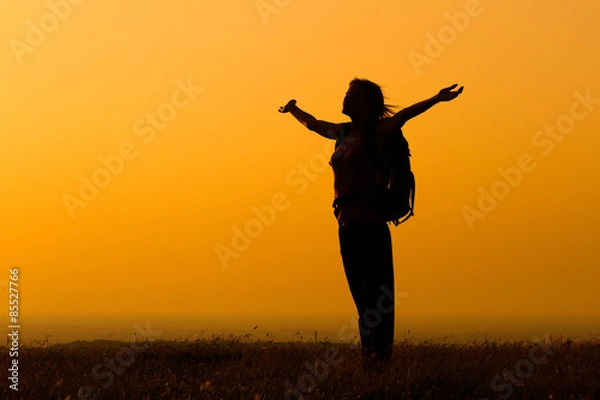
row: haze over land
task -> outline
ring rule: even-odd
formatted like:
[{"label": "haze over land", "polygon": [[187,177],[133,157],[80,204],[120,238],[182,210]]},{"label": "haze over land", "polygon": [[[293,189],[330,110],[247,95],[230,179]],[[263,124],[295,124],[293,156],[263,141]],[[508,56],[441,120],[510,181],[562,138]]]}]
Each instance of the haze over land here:
[{"label": "haze over land", "polygon": [[[328,340],[333,342],[352,343],[358,339],[358,330],[355,316],[297,316],[293,319],[280,316],[247,316],[240,315],[216,316],[184,315],[140,315],[136,316],[59,316],[34,318],[32,324],[25,323],[24,342],[28,344],[53,343],[63,343],[79,340],[130,340],[135,336],[142,338],[150,332],[153,339],[168,340],[189,340],[206,339],[214,336],[231,337],[247,336],[251,340],[276,341],[280,342],[295,341],[305,342],[314,341],[316,331],[318,341]],[[512,341],[518,340],[529,341],[535,338],[572,339],[578,340],[600,338],[600,322],[596,319],[583,317],[555,316],[472,316],[408,315],[397,315],[395,341],[405,340],[467,343],[475,341],[491,340]]]}]

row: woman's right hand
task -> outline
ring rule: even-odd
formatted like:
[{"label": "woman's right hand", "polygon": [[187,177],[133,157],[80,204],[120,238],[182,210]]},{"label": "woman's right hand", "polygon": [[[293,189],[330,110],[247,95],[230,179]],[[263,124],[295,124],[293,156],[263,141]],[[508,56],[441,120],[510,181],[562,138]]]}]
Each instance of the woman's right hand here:
[{"label": "woman's right hand", "polygon": [[296,100],[292,99],[286,105],[279,108],[279,112],[284,113],[286,113],[290,111],[290,108],[296,104]]}]

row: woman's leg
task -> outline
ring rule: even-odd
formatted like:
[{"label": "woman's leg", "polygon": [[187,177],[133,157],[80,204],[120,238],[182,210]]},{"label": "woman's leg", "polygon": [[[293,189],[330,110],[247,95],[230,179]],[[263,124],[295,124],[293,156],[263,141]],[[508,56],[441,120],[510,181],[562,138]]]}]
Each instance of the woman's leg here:
[{"label": "woman's leg", "polygon": [[377,360],[388,361],[391,356],[394,332],[394,281],[391,236],[387,224],[383,222],[359,221],[353,221],[339,228],[340,247],[345,271],[351,292],[358,311],[361,342],[365,354]]}]

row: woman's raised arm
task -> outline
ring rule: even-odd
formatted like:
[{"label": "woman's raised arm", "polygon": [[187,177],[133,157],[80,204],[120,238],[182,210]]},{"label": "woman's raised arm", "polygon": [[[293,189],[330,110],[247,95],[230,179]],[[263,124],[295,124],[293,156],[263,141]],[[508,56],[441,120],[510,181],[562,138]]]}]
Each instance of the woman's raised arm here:
[{"label": "woman's raised arm", "polygon": [[284,113],[290,113],[301,123],[310,130],[315,132],[324,137],[330,139],[336,139],[340,128],[342,124],[333,123],[316,119],[315,117],[296,106],[296,100],[290,100],[286,105],[279,108],[279,112]]},{"label": "woman's raised arm", "polygon": [[400,129],[409,120],[426,111],[434,105],[440,102],[453,100],[455,98],[463,91],[463,87],[461,87],[455,91],[451,91],[459,85],[455,84],[451,86],[440,90],[440,92],[434,96],[426,100],[414,104],[399,111],[387,120],[386,125],[386,129],[389,133]]}]

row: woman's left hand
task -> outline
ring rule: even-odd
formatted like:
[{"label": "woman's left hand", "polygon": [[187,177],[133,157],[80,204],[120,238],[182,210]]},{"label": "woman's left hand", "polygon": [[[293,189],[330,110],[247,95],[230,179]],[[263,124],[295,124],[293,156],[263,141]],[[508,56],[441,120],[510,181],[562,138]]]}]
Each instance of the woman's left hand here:
[{"label": "woman's left hand", "polygon": [[462,93],[464,87],[461,86],[460,88],[455,91],[451,91],[459,85],[455,84],[451,86],[443,89],[438,93],[437,97],[439,101],[449,101],[455,99],[458,95]]}]

